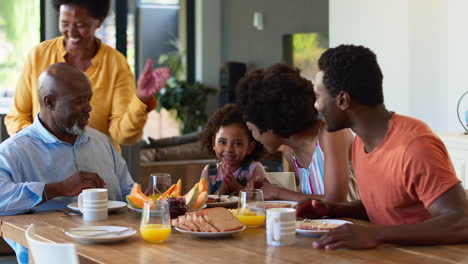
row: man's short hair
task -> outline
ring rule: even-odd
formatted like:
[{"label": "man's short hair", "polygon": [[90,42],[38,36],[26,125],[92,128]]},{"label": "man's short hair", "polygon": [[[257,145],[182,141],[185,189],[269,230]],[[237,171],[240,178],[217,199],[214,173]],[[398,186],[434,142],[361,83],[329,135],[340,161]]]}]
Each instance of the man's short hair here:
[{"label": "man's short hair", "polygon": [[324,72],[323,82],[333,97],[337,95],[342,91],[347,92],[351,98],[361,104],[369,106],[373,106],[384,103],[382,85],[383,75],[377,61],[376,55],[369,49],[363,46],[347,45],[342,45],[329,49],[323,53],[319,60],[319,69]]}]

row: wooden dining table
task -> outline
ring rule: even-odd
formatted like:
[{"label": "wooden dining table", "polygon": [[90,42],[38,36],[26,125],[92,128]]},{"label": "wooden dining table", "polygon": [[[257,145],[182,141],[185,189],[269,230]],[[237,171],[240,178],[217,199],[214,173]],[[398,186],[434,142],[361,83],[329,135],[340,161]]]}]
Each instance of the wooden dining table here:
[{"label": "wooden dining table", "polygon": [[[248,228],[231,237],[214,239],[210,238],[200,238],[187,234],[181,233],[173,229],[170,237],[166,242],[153,244],[144,241],[139,233],[140,214],[125,208],[109,214],[109,220],[94,222],[85,222],[80,215],[70,216],[60,212],[50,211],[19,215],[0,217],[0,225],[1,236],[8,238],[27,247],[25,236],[25,231],[30,224],[35,224],[36,235],[43,240],[55,243],[74,243],[80,258],[80,263],[143,263],[180,263],[189,264],[198,263],[223,264],[234,263],[356,263],[468,263],[468,244],[432,246],[407,246],[385,245],[375,249],[363,250],[352,250],[346,249],[332,250],[316,249],[312,247],[312,243],[316,238],[297,235],[295,245],[281,247],[267,246],[264,227],[256,228]],[[128,239],[120,242],[96,244],[83,244],[67,236],[63,230],[84,226],[95,226],[97,225],[123,226],[134,228],[138,232]],[[356,224],[369,224],[361,221],[352,220]]]}]

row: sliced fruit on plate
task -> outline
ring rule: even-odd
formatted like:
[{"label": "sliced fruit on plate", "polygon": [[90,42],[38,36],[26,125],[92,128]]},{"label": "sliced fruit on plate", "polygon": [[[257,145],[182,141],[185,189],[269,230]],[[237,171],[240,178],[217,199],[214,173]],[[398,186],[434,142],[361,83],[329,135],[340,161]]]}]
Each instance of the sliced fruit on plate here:
[{"label": "sliced fruit on plate", "polygon": [[128,203],[133,207],[140,209],[143,207],[144,202],[151,199],[145,195],[143,193],[141,190],[140,184],[135,183],[132,188],[130,193],[131,194],[126,196]]},{"label": "sliced fruit on plate", "polygon": [[198,183],[194,185],[194,186],[187,194],[183,196],[186,200],[186,205],[188,210],[192,209],[196,203],[198,199],[199,193]]},{"label": "sliced fruit on plate", "polygon": [[196,209],[200,208],[204,205],[205,205],[208,198],[208,193],[205,191],[203,191],[199,193],[198,198],[195,204],[192,209]]},{"label": "sliced fruit on plate", "polygon": [[180,197],[181,195],[182,188],[182,184],[181,179],[179,179],[176,184],[175,188],[174,189],[170,195],[174,197]]},{"label": "sliced fruit on plate", "polygon": [[208,192],[208,184],[205,178],[201,178],[199,182],[199,191],[202,192]]},{"label": "sliced fruit on plate", "polygon": [[176,185],[177,184],[174,184],[166,190],[158,199],[158,200],[161,199],[166,199],[169,195],[170,197],[170,195],[174,189]]},{"label": "sliced fruit on plate", "polygon": [[134,195],[138,194],[144,196],[145,196],[141,189],[141,185],[137,183],[133,183],[135,184],[133,185],[131,190],[130,195]]},{"label": "sliced fruit on plate", "polygon": [[130,206],[134,208],[141,209],[141,207],[139,207],[134,203],[135,199],[134,197],[130,197],[130,195],[127,195],[126,198],[127,202]]}]

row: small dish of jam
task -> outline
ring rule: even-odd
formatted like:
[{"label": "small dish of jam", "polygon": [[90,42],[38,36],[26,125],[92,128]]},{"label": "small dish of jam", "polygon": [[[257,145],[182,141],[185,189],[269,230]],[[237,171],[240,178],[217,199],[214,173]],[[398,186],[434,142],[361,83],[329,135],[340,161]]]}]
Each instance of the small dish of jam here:
[{"label": "small dish of jam", "polygon": [[185,198],[181,197],[183,198],[170,198],[168,199],[169,203],[169,207],[170,215],[171,219],[174,219],[181,215],[184,215],[186,212],[187,211]]}]

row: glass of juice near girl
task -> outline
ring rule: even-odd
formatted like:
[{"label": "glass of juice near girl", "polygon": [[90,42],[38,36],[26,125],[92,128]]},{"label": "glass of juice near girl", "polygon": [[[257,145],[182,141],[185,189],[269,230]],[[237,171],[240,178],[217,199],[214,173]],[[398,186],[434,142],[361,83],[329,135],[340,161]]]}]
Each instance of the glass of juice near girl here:
[{"label": "glass of juice near girl", "polygon": [[265,210],[263,204],[264,200],[262,190],[258,189],[244,189],[240,191],[238,204],[237,215],[238,219],[247,227],[259,227],[264,225],[265,221]]}]

